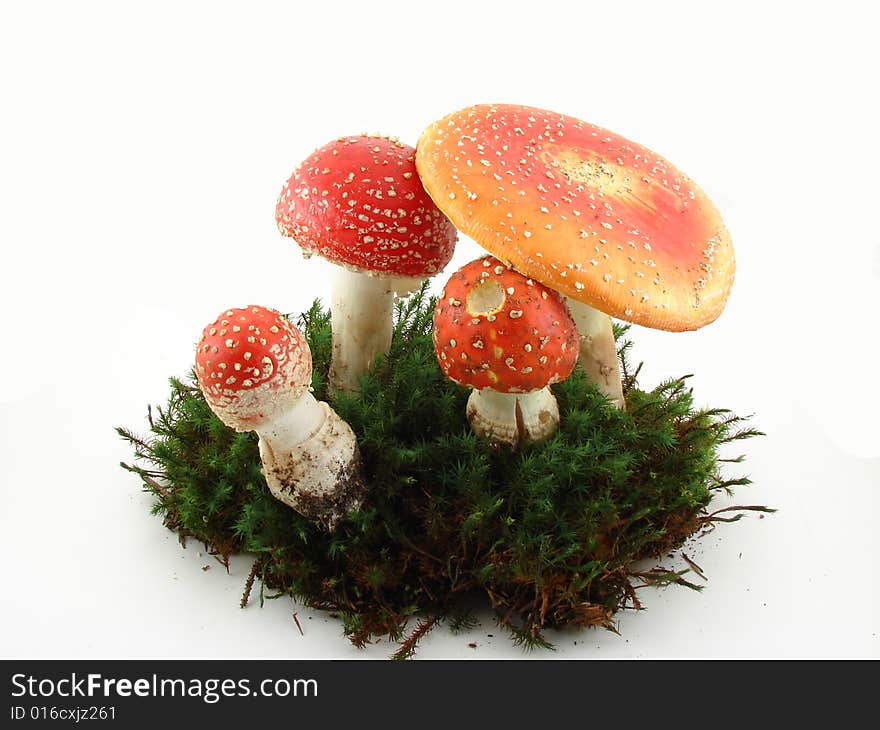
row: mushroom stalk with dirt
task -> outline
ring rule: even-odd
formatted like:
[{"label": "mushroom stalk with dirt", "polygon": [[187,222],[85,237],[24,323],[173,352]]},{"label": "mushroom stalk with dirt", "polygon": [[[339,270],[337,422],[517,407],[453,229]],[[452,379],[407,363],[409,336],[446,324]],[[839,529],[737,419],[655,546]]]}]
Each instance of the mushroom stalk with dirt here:
[{"label": "mushroom stalk with dirt", "polygon": [[550,438],[559,425],[559,408],[548,386],[568,377],[577,361],[578,341],[575,325],[562,298],[558,294],[510,269],[490,255],[463,266],[451,276],[435,306],[433,337],[439,364],[445,375],[459,384],[473,389],[467,403],[467,418],[474,432],[497,443],[514,447],[521,443],[536,443]]},{"label": "mushroom stalk with dirt", "polygon": [[415,148],[385,137],[355,136],[340,138],[318,149],[295,170],[281,192],[276,207],[276,221],[282,234],[294,238],[306,255],[317,254],[340,267],[334,282],[332,297],[332,358],[329,376],[331,391],[357,391],[359,376],[369,371],[378,355],[387,354],[391,339],[394,295],[404,296],[418,288],[423,280],[441,271],[452,256],[458,232],[426,194],[414,167]]},{"label": "mushroom stalk with dirt", "polygon": [[482,104],[459,110],[430,125],[418,139],[416,165],[426,189],[455,226],[507,265],[566,296],[581,335],[580,362],[585,372],[616,407],[624,407],[610,316],[648,327],[671,331],[695,330],[714,321],[722,313],[734,280],[735,262],[731,240],[717,209],[701,189],[660,155],[615,133],[566,115],[532,107],[507,104]]},{"label": "mushroom stalk with dirt", "polygon": [[309,346],[296,327],[284,315],[261,306],[227,310],[203,331],[196,353],[196,376],[208,405],[225,424],[239,432],[255,431],[259,437],[259,451],[267,484],[273,496],[330,532],[343,516],[360,505],[365,489],[361,473],[359,450],[352,430],[327,403],[316,400],[310,391],[312,364]]},{"label": "mushroom stalk with dirt", "polygon": [[473,390],[468,400],[466,415],[474,433],[488,438],[493,441],[514,447],[521,443],[539,443],[547,440],[556,432],[560,421],[559,409],[555,397],[547,386],[533,391],[524,393],[500,392],[490,388]]}]

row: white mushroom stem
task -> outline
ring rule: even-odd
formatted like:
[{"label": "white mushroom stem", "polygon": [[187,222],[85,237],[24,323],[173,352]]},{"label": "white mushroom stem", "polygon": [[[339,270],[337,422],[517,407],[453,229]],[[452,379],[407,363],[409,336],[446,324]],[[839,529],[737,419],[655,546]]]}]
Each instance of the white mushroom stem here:
[{"label": "white mushroom stem", "polygon": [[622,389],[622,384],[616,344],[610,316],[586,304],[567,297],[567,304],[580,336],[579,362],[586,376],[597,385],[598,389],[619,409],[625,409],[625,402]]},{"label": "white mushroom stem", "polygon": [[395,291],[402,296],[417,290],[423,279],[394,277],[373,276],[338,266],[333,285],[331,310],[332,346],[331,364],[328,377],[331,391],[355,392],[358,388],[358,376],[367,373],[372,367],[377,356],[388,352],[391,344],[393,324],[393,310]]},{"label": "white mushroom stem", "polygon": [[282,451],[290,449],[309,439],[322,425],[326,416],[325,411],[311,393],[305,392],[296,402],[294,406],[284,412],[277,418],[271,421],[264,421],[256,431],[262,440],[266,441],[269,447],[274,451]]},{"label": "white mushroom stem", "polygon": [[355,437],[351,429],[327,403],[318,401],[307,391],[297,402],[295,406],[276,419],[260,425],[258,429],[260,453],[268,486],[274,497],[330,531],[347,512],[359,506],[365,489],[360,474],[360,456]]},{"label": "white mushroom stem", "polygon": [[548,387],[526,393],[502,393],[489,389],[473,390],[467,404],[467,417],[473,431],[496,442],[514,446],[522,442],[532,443],[547,440],[556,430],[559,423],[559,412],[556,399]]}]

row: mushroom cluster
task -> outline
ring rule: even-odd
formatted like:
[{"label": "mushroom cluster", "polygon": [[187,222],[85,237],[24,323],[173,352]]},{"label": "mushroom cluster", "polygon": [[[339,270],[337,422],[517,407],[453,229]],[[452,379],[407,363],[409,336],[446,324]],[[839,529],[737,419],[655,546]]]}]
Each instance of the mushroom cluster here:
[{"label": "mushroom cluster", "polygon": [[[717,210],[699,187],[658,154],[607,130],[559,113],[526,106],[499,104],[466,107],[428,126],[414,148],[390,138],[364,135],[341,137],[316,150],[296,168],[280,192],[275,211],[278,230],[298,243],[306,256],[317,254],[338,265],[331,303],[332,352],[329,378],[330,394],[358,391],[358,380],[391,345],[394,296],[410,293],[450,262],[460,229],[489,253],[453,273],[434,308],[434,345],[442,373],[471,390],[466,415],[474,431],[497,443],[511,446],[548,439],[558,427],[559,410],[548,386],[567,377],[577,362],[613,406],[625,408],[611,317],[675,332],[702,327],[720,316],[736,272],[732,244]],[[196,355],[197,378],[209,405],[226,424],[239,431],[257,431],[266,480],[274,496],[331,531],[346,512],[361,505],[365,492],[356,437],[327,403],[317,401],[310,392],[311,358],[307,343],[289,320],[270,308],[228,309],[203,331]]]}]

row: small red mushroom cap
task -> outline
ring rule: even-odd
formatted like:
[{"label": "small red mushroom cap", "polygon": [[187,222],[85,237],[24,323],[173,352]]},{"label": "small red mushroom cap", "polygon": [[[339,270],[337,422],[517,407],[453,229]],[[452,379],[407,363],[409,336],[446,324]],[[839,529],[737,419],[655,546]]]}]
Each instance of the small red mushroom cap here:
[{"label": "small red mushroom cap", "polygon": [[253,430],[278,415],[300,398],[311,384],[312,361],[309,347],[298,329],[284,316],[272,309],[253,305],[248,307],[224,310],[212,324],[204,328],[196,350],[196,376],[207,402],[224,423],[239,431]]},{"label": "small red mushroom cap", "polygon": [[416,171],[414,148],[388,138],[372,136],[352,136],[338,139],[319,148],[296,169],[283,188],[276,206],[276,221],[282,234],[294,238],[306,253],[318,254],[330,261],[367,273],[393,276],[430,277],[444,268],[453,254],[457,233],[451,222],[434,204],[423,187]]},{"label": "small red mushroom cap", "polygon": [[464,386],[508,393],[526,393],[568,378],[577,360],[579,348],[577,330],[565,303],[558,293],[508,268],[492,256],[485,256],[466,265],[455,272],[448,281],[435,307],[433,336],[435,349],[441,369],[447,377]]}]

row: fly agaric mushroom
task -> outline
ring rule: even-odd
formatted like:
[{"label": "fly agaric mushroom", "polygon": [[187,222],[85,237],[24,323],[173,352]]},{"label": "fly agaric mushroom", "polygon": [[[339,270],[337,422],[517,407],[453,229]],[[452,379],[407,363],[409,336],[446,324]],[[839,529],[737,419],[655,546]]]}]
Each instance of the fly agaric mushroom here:
[{"label": "fly agaric mushroom", "polygon": [[391,344],[393,299],[394,293],[405,295],[418,289],[422,281],[443,269],[453,254],[457,233],[450,221],[441,213],[424,190],[414,167],[415,149],[389,138],[370,136],[342,137],[318,149],[296,169],[282,190],[276,206],[276,220],[281,233],[294,238],[307,256],[315,253],[338,265],[331,303],[332,352],[329,380],[333,390],[354,391],[358,386],[357,377],[370,369],[377,355],[387,353]]},{"label": "fly agaric mushroom", "polygon": [[441,369],[447,377],[462,385],[474,388],[467,405],[467,416],[473,430],[497,442],[514,446],[521,441],[536,442],[550,438],[559,424],[558,405],[548,386],[569,376],[579,356],[577,331],[563,299],[555,292],[505,266],[490,255],[463,266],[448,281],[435,307],[433,336],[435,349]]},{"label": "fly agaric mushroom", "polygon": [[580,360],[583,370],[619,408],[625,407],[610,315],[644,326],[671,331],[695,330],[715,320],[723,310],[733,282],[735,266],[732,242],[718,212],[702,190],[661,156],[610,131],[565,115],[531,107],[499,104],[472,106],[449,115],[429,126],[418,141],[416,164],[424,186],[441,209],[459,229],[508,265],[565,295],[581,337]]},{"label": "fly agaric mushroom", "polygon": [[317,401],[310,392],[312,361],[308,344],[294,325],[278,312],[258,305],[225,311],[203,331],[196,353],[196,374],[201,389],[209,406],[226,425],[240,432],[256,431],[259,436],[259,450],[267,483],[273,496],[330,531],[345,513],[358,507],[365,490],[360,471],[360,455],[352,429],[326,403]]}]

